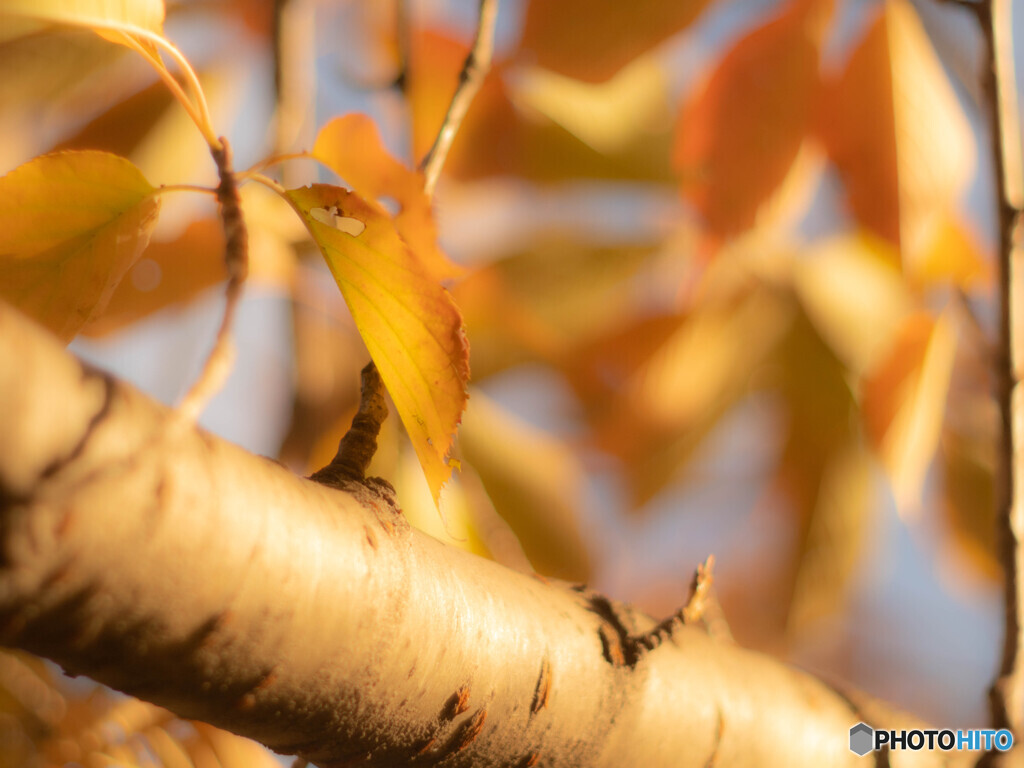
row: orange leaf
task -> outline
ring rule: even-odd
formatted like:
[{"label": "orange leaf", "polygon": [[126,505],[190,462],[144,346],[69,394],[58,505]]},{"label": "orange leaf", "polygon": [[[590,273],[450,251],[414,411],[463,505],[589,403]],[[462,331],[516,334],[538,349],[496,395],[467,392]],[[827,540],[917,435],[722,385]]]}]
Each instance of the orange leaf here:
[{"label": "orange leaf", "polygon": [[783,180],[798,153],[811,113],[812,97],[817,89],[819,46],[827,18],[831,13],[831,0],[793,0],[781,15],[742,38],[728,53],[703,87],[684,104],[679,119],[673,158],[674,169],[682,176],[682,193],[698,210],[713,233],[722,236],[732,235],[750,227],[759,208]]},{"label": "orange leaf", "polygon": [[[444,173],[457,177],[478,176],[506,171],[510,168],[515,172],[521,127],[502,78],[504,68],[501,62],[494,62],[488,74],[472,102],[459,129],[445,164]],[[470,48],[469,42],[456,40],[438,31],[419,29],[411,35],[407,98],[413,123],[412,148],[414,158],[422,158],[433,143],[458,84],[459,75]]]},{"label": "orange leaf", "polygon": [[903,263],[913,271],[916,260],[924,258],[941,223],[958,204],[973,175],[976,151],[973,133],[939,59],[913,7],[904,0],[889,0],[877,15],[842,73],[829,78],[818,119],[818,132],[844,180],[849,204],[858,221],[900,247]]},{"label": "orange leaf", "polygon": [[147,245],[160,206],[153,194],[154,190],[134,165],[122,158],[100,151],[54,153],[37,158],[0,178],[0,199],[5,200],[0,212],[0,293],[3,297],[68,341],[108,302],[116,286]]},{"label": "orange leaf", "polygon": [[105,111],[55,147],[56,150],[75,149],[94,149],[107,151],[126,156],[131,154],[155,126],[173,102],[173,97],[163,82],[158,81],[118,102]]},{"label": "orange leaf", "polygon": [[977,241],[977,237],[966,224],[948,215],[933,220],[919,249],[909,256],[906,267],[909,277],[923,286],[952,283],[966,290],[972,290],[991,283],[993,270],[991,263],[985,259]]},{"label": "orange leaf", "polygon": [[527,9],[521,46],[538,65],[567,76],[591,82],[603,81],[616,73],[622,66],[690,25],[709,4],[709,0],[636,0],[626,3],[609,0],[531,0]]},{"label": "orange leaf", "polygon": [[383,379],[420,460],[435,502],[452,471],[445,460],[467,398],[466,387],[469,378],[468,343],[463,332],[461,315],[447,291],[402,240],[393,221],[378,205],[366,202],[356,194],[330,185],[318,185],[286,192],[322,252],[344,296],[357,327]]},{"label": "orange leaf", "polygon": [[196,296],[205,289],[226,279],[222,225],[218,219],[195,220],[174,240],[152,242],[115,290],[104,312],[89,322],[83,329],[83,335],[99,337],[115,331],[167,306],[183,303]]},{"label": "orange leaf", "polygon": [[892,79],[888,53],[888,33],[884,15],[880,12],[853,53],[843,73],[826,78],[822,92],[821,107],[817,119],[817,131],[844,180],[848,203],[858,221],[898,247],[899,243],[899,208],[894,109],[892,99]]},{"label": "orange leaf", "polygon": [[378,201],[383,197],[393,198],[401,207],[393,220],[400,236],[439,281],[462,273],[437,246],[437,233],[428,197],[425,192],[422,174],[406,167],[387,152],[372,119],[365,115],[352,113],[332,120],[320,130],[313,149],[313,155],[340,176],[364,199]]}]

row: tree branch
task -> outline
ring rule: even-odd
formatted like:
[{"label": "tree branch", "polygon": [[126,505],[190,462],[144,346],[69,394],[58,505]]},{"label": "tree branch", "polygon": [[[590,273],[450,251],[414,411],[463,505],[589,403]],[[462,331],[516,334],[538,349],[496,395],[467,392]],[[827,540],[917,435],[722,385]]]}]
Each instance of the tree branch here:
[{"label": "tree branch", "polygon": [[461,70],[457,87],[443,122],[434,143],[419,165],[425,176],[424,188],[428,196],[432,195],[452,143],[469,107],[487,75],[491,65],[498,0],[480,0],[479,20],[475,40]]},{"label": "tree branch", "polygon": [[[717,642],[693,627],[678,626],[661,645],[629,662],[613,652],[621,636],[641,636],[655,628],[654,620],[582,587],[543,582],[450,547],[410,528],[395,506],[300,479],[281,466],[177,421],[172,412],[122,383],[78,363],[44,331],[5,304],[0,308],[0,643],[49,657],[67,668],[191,718],[213,723],[325,768],[345,765],[548,766],[703,766],[714,755],[714,765],[859,766],[864,762],[847,750],[847,730],[861,718],[885,727],[922,727],[916,721],[883,708],[870,716],[826,684],[765,657]],[[953,755],[894,752],[890,765],[952,764]]]},{"label": "tree branch", "polygon": [[1024,487],[1024,391],[1019,387],[1024,359],[1024,298],[1021,267],[1024,256],[1024,167],[1021,160],[1020,129],[1012,46],[1012,0],[984,0],[975,6],[986,42],[988,64],[984,81],[994,167],[998,189],[1000,335],[996,365],[997,396],[1001,418],[1000,464],[997,485],[999,537],[1005,576],[1005,614],[1004,645],[999,675],[990,692],[993,727],[1011,729],[1017,743],[1024,737],[1024,589]]}]

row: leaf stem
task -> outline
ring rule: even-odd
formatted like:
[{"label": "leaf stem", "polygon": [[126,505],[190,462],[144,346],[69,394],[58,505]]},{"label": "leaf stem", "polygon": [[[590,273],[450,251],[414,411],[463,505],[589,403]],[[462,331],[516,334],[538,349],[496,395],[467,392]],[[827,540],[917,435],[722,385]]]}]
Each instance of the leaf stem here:
[{"label": "leaf stem", "polygon": [[236,173],[236,178],[240,180],[247,179],[256,175],[261,171],[270,166],[296,159],[309,159],[320,162],[312,153],[304,151],[300,152],[288,153],[275,155],[260,161],[251,166],[247,169]]},{"label": "leaf stem", "polygon": [[218,194],[216,188],[199,185],[183,184],[169,184],[165,185],[161,185],[154,190],[153,195],[159,195],[168,192],[190,192],[214,195]]},{"label": "leaf stem", "polygon": [[473,99],[480,88],[491,66],[495,26],[498,6],[497,0],[480,0],[479,20],[475,40],[459,74],[459,81],[446,115],[433,145],[419,164],[425,178],[424,188],[428,196],[432,196],[437,181],[455,136]]},{"label": "leaf stem", "polygon": [[248,180],[257,182],[269,188],[283,197],[287,200],[287,190],[280,184],[276,181],[260,173],[249,171],[237,176],[241,180]]},{"label": "leaf stem", "polygon": [[361,371],[360,403],[350,428],[341,439],[335,456],[328,465],[311,475],[310,479],[334,487],[342,487],[349,481],[360,482],[365,480],[367,470],[377,449],[377,439],[382,423],[388,415],[388,409],[384,394],[384,384],[372,359]]},{"label": "leaf stem", "polygon": [[[157,72],[176,98],[186,110],[199,129],[211,149],[221,149],[220,141],[213,129],[207,101],[197,76],[187,59],[177,47],[163,36],[132,24],[124,23],[100,23],[90,23],[90,28],[117,33],[124,44],[139,53]],[[157,54],[143,46],[139,40],[143,40],[168,53],[178,66],[194,100],[188,96]]]}]

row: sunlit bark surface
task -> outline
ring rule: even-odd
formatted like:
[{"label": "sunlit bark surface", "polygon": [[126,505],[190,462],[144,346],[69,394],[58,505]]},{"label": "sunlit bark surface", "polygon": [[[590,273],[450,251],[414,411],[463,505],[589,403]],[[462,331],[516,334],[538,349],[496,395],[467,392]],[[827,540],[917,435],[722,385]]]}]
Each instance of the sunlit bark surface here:
[{"label": "sunlit bark surface", "polygon": [[[283,753],[299,753],[320,766],[450,765],[455,766],[830,766],[867,764],[847,750],[848,728],[859,720],[894,728],[913,722],[876,704],[855,705],[827,685],[768,658],[713,640],[695,628],[679,627],[670,640],[649,651],[636,642],[654,622],[581,586],[551,583],[519,574],[444,545],[408,526],[388,492],[376,484],[339,491],[296,477],[284,468],[189,426],[133,388],[80,364],[47,334],[4,304],[0,309],[0,642],[52,658],[69,671],[255,739]],[[891,765],[939,763],[941,754],[895,753]]]}]

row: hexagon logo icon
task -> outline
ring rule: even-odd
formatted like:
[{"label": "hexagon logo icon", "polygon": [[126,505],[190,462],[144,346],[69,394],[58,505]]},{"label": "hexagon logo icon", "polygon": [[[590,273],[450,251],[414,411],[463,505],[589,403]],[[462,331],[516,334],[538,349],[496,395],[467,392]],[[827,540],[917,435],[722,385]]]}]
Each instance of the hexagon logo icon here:
[{"label": "hexagon logo icon", "polygon": [[860,722],[849,729],[849,750],[859,756],[863,756],[873,750],[873,729],[865,723]]}]

